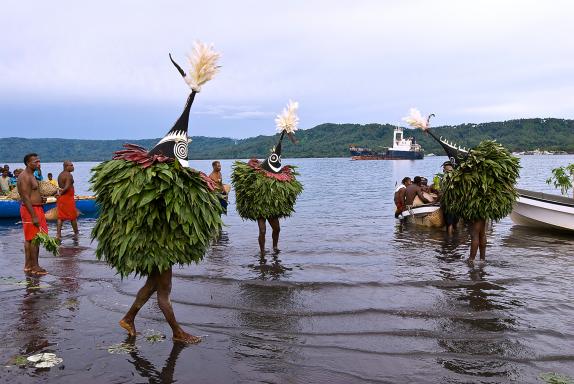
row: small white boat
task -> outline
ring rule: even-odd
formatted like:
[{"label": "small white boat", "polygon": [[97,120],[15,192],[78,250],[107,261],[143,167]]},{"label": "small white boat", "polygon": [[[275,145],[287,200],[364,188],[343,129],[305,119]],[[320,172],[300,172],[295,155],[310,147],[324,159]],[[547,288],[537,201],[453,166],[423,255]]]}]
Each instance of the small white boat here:
[{"label": "small white boat", "polygon": [[574,231],[574,199],[562,196],[530,191],[521,189],[517,189],[519,196],[510,215],[511,219],[518,225],[541,228]]}]

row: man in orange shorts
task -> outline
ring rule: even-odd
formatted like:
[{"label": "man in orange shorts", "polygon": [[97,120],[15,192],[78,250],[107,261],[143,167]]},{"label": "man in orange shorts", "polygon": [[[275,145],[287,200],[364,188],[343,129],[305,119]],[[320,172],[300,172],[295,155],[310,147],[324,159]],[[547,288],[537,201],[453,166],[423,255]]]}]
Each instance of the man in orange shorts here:
[{"label": "man in orange shorts", "polygon": [[58,177],[58,184],[60,189],[58,193],[57,206],[57,212],[58,216],[57,225],[57,233],[56,238],[61,240],[61,230],[63,225],[63,221],[70,220],[75,236],[78,237],[77,212],[75,202],[74,179],[71,172],[74,172],[74,166],[72,162],[68,160],[63,162],[63,170]]},{"label": "man in orange shorts", "polygon": [[40,167],[40,159],[36,153],[29,153],[24,158],[25,170],[19,175],[17,183],[17,189],[22,201],[20,212],[23,225],[24,237],[25,262],[24,271],[26,273],[36,275],[43,275],[47,274],[46,270],[40,267],[38,262],[39,248],[39,244],[35,245],[32,242],[37,233],[41,231],[47,234],[48,229],[42,204],[43,200],[40,194],[38,182],[34,176],[34,172]]}]

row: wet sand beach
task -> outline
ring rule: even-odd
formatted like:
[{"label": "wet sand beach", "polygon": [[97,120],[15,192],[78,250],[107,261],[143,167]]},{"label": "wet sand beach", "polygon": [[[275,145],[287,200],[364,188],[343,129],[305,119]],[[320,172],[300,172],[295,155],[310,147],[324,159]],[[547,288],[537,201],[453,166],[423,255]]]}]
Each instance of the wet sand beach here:
[{"label": "wet sand beach", "polygon": [[[8,383],[186,383],[190,382],[229,383],[400,383],[541,383],[540,374],[553,372],[574,377],[574,235],[542,232],[513,225],[508,217],[488,228],[487,262],[467,265],[470,239],[463,227],[451,238],[441,231],[399,225],[394,219],[392,195],[395,181],[418,174],[431,178],[445,158],[431,157],[421,161],[371,161],[353,162],[348,159],[284,159],[282,163],[298,165],[304,187],[293,217],[282,221],[280,253],[258,257],[257,224],[240,220],[235,211],[233,192],[222,235],[200,264],[174,268],[172,300],[177,320],[191,333],[205,337],[201,344],[188,346],[172,342],[170,330],[153,297],[135,320],[140,335],[133,341],[118,324],[144,281],[136,278],[121,279],[105,264],[96,260],[90,234],[95,219],[79,219],[81,237],[75,242],[68,223],[59,258],[41,251],[39,263],[51,273],[46,276],[27,279],[23,273],[23,249],[21,227],[17,220],[0,220],[0,341],[0,381]],[[520,187],[558,194],[544,182],[552,167],[573,162],[574,156],[523,156]],[[18,357],[51,351],[64,361],[51,369],[19,368],[15,363]],[[77,193],[87,193],[88,170],[94,164],[76,163]],[[229,180],[231,160],[222,160],[224,180]],[[195,161],[191,165],[207,172],[211,161]],[[271,236],[268,230],[267,248],[271,251]],[[55,224],[50,224],[50,234],[55,235]]]}]

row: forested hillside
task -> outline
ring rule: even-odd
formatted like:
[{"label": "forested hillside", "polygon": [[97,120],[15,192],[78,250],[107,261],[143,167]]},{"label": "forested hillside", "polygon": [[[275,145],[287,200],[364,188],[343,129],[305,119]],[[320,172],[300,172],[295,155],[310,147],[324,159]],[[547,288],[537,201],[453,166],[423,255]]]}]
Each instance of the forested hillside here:
[{"label": "forested hillside", "polygon": [[[512,151],[522,151],[535,149],[574,152],[574,120],[554,119],[522,119],[498,122],[437,127],[433,129],[437,134],[465,147],[472,147],[484,139],[496,139]],[[296,135],[299,141],[296,146],[284,139],[284,157],[349,157],[348,147],[352,144],[378,149],[391,146],[393,126],[388,124],[335,124],[325,123],[310,129],[298,131]],[[121,149],[123,143],[130,142],[150,149],[159,139],[133,140],[83,140],[50,138],[24,139],[23,138],[0,138],[0,162],[19,162],[27,152],[38,152],[43,160],[49,162],[70,159],[74,161],[99,161],[110,159],[113,151]],[[228,138],[194,137],[190,147],[190,159],[211,159],[265,157],[276,142],[277,136],[260,136],[239,140]],[[427,153],[443,154],[441,148],[431,139],[420,130],[405,130],[405,136],[414,136]]]}]

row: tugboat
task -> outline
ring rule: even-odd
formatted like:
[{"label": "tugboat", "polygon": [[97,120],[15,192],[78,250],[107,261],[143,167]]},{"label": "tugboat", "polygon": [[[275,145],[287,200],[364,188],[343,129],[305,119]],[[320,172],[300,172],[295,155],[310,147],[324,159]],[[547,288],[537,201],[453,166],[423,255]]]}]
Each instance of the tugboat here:
[{"label": "tugboat", "polygon": [[424,151],[420,145],[416,143],[416,140],[412,137],[404,138],[403,133],[403,128],[397,126],[394,130],[394,139],[392,148],[388,148],[382,152],[377,152],[365,147],[358,147],[352,144],[349,148],[353,160],[415,160],[424,158]]}]

